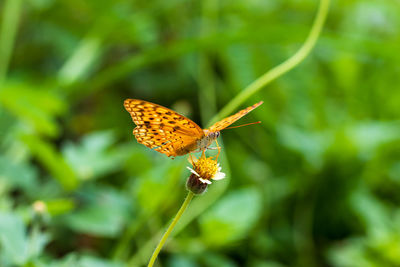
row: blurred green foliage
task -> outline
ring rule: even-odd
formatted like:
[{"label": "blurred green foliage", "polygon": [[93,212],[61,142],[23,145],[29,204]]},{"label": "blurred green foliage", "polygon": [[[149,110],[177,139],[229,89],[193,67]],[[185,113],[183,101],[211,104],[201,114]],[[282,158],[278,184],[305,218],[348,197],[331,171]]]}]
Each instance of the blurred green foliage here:
[{"label": "blurred green foliage", "polygon": [[[252,81],[293,54],[306,38],[319,1],[275,0],[203,1],[1,0],[0,8],[0,266],[53,267],[71,266],[94,267],[140,266],[146,263],[159,237],[184,199],[187,160],[183,157],[172,160],[137,143],[131,133],[134,126],[122,103],[125,98],[145,99],[175,109],[205,126],[211,117]],[[206,194],[196,197],[157,261],[158,265],[171,267],[222,266],[278,267],[286,266],[400,266],[400,66],[400,5],[397,1],[359,0],[337,0],[332,4],[324,31],[311,55],[298,67],[251,98],[243,108],[262,99],[265,103],[240,122],[261,120],[262,124],[223,132],[222,171],[227,173],[227,179],[213,183]]]}]

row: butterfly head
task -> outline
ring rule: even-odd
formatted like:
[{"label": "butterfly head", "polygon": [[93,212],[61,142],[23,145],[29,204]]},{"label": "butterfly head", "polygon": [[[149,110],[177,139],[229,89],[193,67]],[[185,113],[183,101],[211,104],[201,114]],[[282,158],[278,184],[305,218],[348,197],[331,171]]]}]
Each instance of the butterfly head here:
[{"label": "butterfly head", "polygon": [[204,130],[205,135],[204,136],[204,137],[198,140],[197,143],[197,148],[201,150],[205,150],[219,137],[220,133],[219,131],[214,131]]},{"label": "butterfly head", "polygon": [[213,131],[208,134],[209,138],[213,140],[217,139],[220,135],[220,132],[218,131],[213,132]]}]

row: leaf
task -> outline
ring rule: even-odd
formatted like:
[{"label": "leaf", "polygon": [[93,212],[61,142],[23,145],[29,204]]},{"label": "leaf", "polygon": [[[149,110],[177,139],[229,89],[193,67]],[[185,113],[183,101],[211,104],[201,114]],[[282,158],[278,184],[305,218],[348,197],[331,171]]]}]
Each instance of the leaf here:
[{"label": "leaf", "polygon": [[202,263],[203,261],[203,266],[210,267],[216,266],[223,267],[237,267],[238,265],[234,263],[234,261],[222,254],[212,253],[214,252],[208,252],[206,257],[201,258]]},{"label": "leaf", "polygon": [[26,144],[27,144],[32,154],[36,156],[40,162],[44,165],[53,176],[54,178],[58,180],[65,190],[71,190],[75,189],[78,185],[78,180],[75,174],[67,163],[65,162],[63,157],[58,152],[53,145],[41,139],[37,136],[33,135],[22,135],[21,140]]},{"label": "leaf", "polygon": [[240,239],[244,237],[247,233],[254,225],[260,216],[262,204],[261,195],[257,189],[253,188],[245,188],[234,191],[230,193],[219,201],[209,210],[200,217],[200,225],[202,233],[201,239],[210,246],[221,246]]},{"label": "leaf", "polygon": [[400,139],[400,123],[387,122],[372,121],[368,122],[355,124],[348,128],[347,133],[350,139],[356,146],[359,150],[362,156],[367,158],[374,154],[374,153],[381,145],[389,143]]},{"label": "leaf", "polygon": [[13,162],[8,158],[4,156],[0,155],[0,168],[1,172],[0,175],[0,179],[4,180],[6,184],[12,188],[21,188],[29,194],[30,190],[34,190],[38,185],[37,177],[37,173],[36,169],[26,163],[22,162],[17,164]]},{"label": "leaf", "polygon": [[4,109],[4,107],[0,105],[0,130],[1,128],[0,135],[0,145],[3,145],[10,141],[10,140],[6,138],[11,135],[12,135],[14,127],[16,123],[15,117],[9,112],[8,111]]},{"label": "leaf", "polygon": [[0,91],[0,102],[9,112],[13,114],[23,122],[34,130],[35,132],[49,136],[58,136],[59,132],[59,128],[54,117],[61,114],[66,110],[65,102],[64,102],[55,94],[49,90],[45,90],[32,85],[13,83],[7,83]]},{"label": "leaf", "polygon": [[87,255],[79,256],[78,254],[72,253],[60,260],[54,261],[48,266],[51,267],[69,267],[73,266],[80,267],[123,267],[123,265],[119,263],[115,263],[108,260],[97,257]]},{"label": "leaf", "polygon": [[126,197],[120,192],[118,192],[110,188],[103,188],[97,187],[84,191],[83,194],[87,198],[87,203],[80,209],[70,214],[65,215],[63,218],[67,225],[76,231],[97,236],[110,237],[114,237],[119,234],[127,219],[130,208],[130,203],[127,197]]},{"label": "leaf", "polygon": [[357,214],[361,217],[365,224],[367,232],[368,233],[373,236],[384,236],[390,234],[390,228],[389,226],[391,221],[390,218],[388,208],[375,198],[367,189],[363,187],[359,187],[351,196],[350,203],[353,208]]},{"label": "leaf", "polygon": [[30,231],[28,242],[29,246],[28,248],[29,254],[29,258],[36,258],[41,255],[45,247],[50,241],[50,234],[45,232],[41,231],[37,224],[34,224],[31,230]]},{"label": "leaf", "polygon": [[75,204],[72,199],[60,198],[58,199],[53,199],[44,201],[46,208],[47,211],[50,215],[55,216],[67,213],[74,209],[75,208]]},{"label": "leaf", "polygon": [[327,149],[333,142],[333,137],[331,133],[327,132],[311,132],[301,129],[296,128],[292,126],[282,124],[277,130],[280,141],[282,144],[291,149],[300,153],[313,166],[317,168],[322,166],[324,158],[324,154]]},{"label": "leaf", "polygon": [[373,263],[365,254],[365,249],[363,240],[359,238],[354,238],[341,243],[339,245],[331,248],[328,254],[328,257],[332,263],[336,266],[346,267],[359,266],[371,267],[378,266]]},{"label": "leaf", "polygon": [[108,131],[101,132],[96,132],[86,136],[82,140],[81,144],[74,144],[70,142],[66,143],[63,147],[62,152],[66,160],[78,175],[80,179],[85,180],[93,179],[110,173],[118,169],[123,161],[128,155],[129,151],[117,150],[111,148],[115,141],[115,138],[112,132]]},{"label": "leaf", "polygon": [[200,266],[190,257],[185,255],[173,255],[173,256],[169,258],[168,263],[165,265],[168,267],[196,267]]},{"label": "leaf", "polygon": [[24,224],[21,218],[13,214],[9,213],[4,213],[0,212],[0,242],[2,249],[4,249],[5,254],[8,259],[15,264],[20,265],[24,264],[28,258],[28,243],[26,235],[26,229]]},{"label": "leaf", "polygon": [[257,78],[257,74],[255,73],[254,66],[251,61],[251,50],[248,46],[241,44],[234,44],[223,50],[225,53],[223,55],[226,62],[228,71],[230,72],[228,77],[232,80],[231,81],[237,91],[241,90],[241,88],[245,88],[249,83]]},{"label": "leaf", "polygon": [[78,266],[81,267],[123,267],[123,264],[113,263],[107,260],[91,256],[83,256],[79,261]]},{"label": "leaf", "polygon": [[91,36],[87,36],[86,38],[82,39],[78,47],[74,51],[70,58],[65,63],[59,71],[58,75],[59,79],[63,86],[67,86],[77,81],[87,74],[90,69],[95,61],[101,54],[101,39],[97,37]]},{"label": "leaf", "polygon": [[144,208],[145,213],[150,213],[160,208],[160,206],[165,207],[166,204],[173,199],[172,193],[176,191],[184,168],[185,160],[177,159],[176,160],[159,163],[157,168],[155,168],[149,171],[136,181],[134,190],[139,205]]}]

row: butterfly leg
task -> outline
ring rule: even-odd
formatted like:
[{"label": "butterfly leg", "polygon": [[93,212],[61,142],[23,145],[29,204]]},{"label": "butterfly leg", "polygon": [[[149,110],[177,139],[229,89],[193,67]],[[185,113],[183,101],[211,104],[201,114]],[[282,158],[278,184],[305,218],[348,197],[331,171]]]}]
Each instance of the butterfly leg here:
[{"label": "butterfly leg", "polygon": [[217,148],[216,146],[217,150],[218,148],[218,153],[216,157],[216,160],[218,160],[218,157],[221,151],[221,148],[218,143],[217,140],[215,140]]}]

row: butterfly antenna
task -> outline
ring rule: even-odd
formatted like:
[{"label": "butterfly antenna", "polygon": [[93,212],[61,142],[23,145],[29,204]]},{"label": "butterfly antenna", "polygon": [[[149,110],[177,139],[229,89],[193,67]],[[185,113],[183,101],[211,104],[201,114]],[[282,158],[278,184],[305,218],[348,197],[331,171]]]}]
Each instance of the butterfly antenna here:
[{"label": "butterfly antenna", "polygon": [[261,121],[256,121],[258,122],[254,122],[240,125],[236,126],[228,127],[223,129],[223,130],[237,128],[250,125],[257,124],[261,123]]}]

